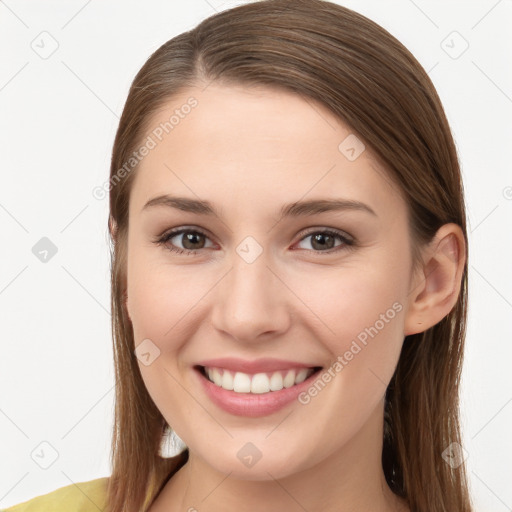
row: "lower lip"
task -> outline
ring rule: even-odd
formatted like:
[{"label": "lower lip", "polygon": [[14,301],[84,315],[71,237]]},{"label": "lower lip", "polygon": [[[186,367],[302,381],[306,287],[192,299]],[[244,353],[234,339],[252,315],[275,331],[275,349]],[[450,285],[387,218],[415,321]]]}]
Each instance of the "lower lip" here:
[{"label": "lower lip", "polygon": [[263,394],[243,393],[239,393],[221,388],[209,380],[198,368],[194,369],[207,395],[213,403],[228,413],[239,416],[254,417],[261,417],[269,415],[282,409],[296,399],[300,393],[306,390],[317,377],[320,370],[318,370],[301,383],[292,386],[278,391],[272,391]]}]

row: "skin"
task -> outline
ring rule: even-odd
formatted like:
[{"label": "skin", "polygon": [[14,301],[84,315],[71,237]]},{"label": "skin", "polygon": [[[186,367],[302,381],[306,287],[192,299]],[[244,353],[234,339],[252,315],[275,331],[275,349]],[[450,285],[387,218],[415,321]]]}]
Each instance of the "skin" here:
[{"label": "skin", "polygon": [[[141,161],[131,193],[129,208],[127,310],[133,326],[136,346],[148,337],[161,353],[148,367],[139,361],[142,376],[155,405],[190,449],[190,460],[166,485],[149,511],[338,511],[408,511],[387,486],[381,465],[384,393],[396,367],[405,336],[426,330],[447,315],[456,303],[464,264],[464,238],[456,224],[444,224],[431,244],[423,249],[423,267],[413,274],[406,203],[368,148],[352,162],[337,147],[352,132],[323,106],[290,93],[262,87],[244,87],[214,83],[205,88],[195,86],[174,97],[150,120],[148,133],[194,95],[199,104]],[[202,391],[191,366],[204,359],[227,356],[254,359],[269,356],[329,367],[338,356],[346,352],[357,335],[376,322],[396,302],[403,307],[306,406],[295,402],[270,416],[244,419],[217,408]],[[298,199],[343,198],[363,201],[378,215],[352,210],[279,220],[279,208]],[[186,212],[160,205],[142,210],[147,200],[163,194],[208,200],[219,210],[219,217]],[[190,246],[181,234],[171,239],[178,248],[198,247],[196,255],[178,254],[152,241],[162,234],[183,225],[206,233]],[[327,249],[315,246],[312,234],[330,228],[354,237],[358,245],[349,249],[337,237]],[[264,251],[253,263],[247,263],[235,250],[248,235],[254,238]],[[250,468],[241,463],[236,453],[249,441],[261,451],[261,459]]]}]

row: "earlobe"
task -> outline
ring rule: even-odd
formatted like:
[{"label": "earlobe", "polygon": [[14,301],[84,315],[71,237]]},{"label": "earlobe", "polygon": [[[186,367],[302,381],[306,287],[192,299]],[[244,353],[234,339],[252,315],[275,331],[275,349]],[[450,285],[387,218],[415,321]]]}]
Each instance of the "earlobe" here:
[{"label": "earlobe", "polygon": [[465,242],[462,230],[457,224],[451,223],[442,226],[424,252],[424,265],[416,279],[414,287],[409,295],[409,307],[405,321],[404,332],[405,336],[422,332],[435,325],[450,313],[457,301],[460,291],[462,275],[465,263]]}]

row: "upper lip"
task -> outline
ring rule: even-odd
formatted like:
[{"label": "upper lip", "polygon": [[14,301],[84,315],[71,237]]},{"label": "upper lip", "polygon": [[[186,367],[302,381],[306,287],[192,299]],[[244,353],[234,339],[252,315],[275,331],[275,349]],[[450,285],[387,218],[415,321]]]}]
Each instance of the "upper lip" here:
[{"label": "upper lip", "polygon": [[204,360],[196,364],[201,366],[219,368],[251,374],[269,372],[281,370],[286,370],[292,368],[316,368],[320,366],[312,364],[307,364],[295,361],[271,358],[263,358],[255,360],[245,360],[237,358],[220,358]]}]

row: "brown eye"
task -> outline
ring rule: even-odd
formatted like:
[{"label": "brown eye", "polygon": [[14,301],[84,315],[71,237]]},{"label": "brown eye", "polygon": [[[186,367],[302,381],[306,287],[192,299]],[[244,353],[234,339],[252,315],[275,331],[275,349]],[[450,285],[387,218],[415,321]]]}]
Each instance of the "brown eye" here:
[{"label": "brown eye", "polygon": [[[165,234],[160,239],[156,240],[158,244],[166,246],[170,251],[180,253],[195,254],[195,252],[206,247],[206,241],[208,238],[205,234],[200,231],[190,229],[182,228],[180,229],[171,231]],[[174,239],[177,239],[173,242],[170,242]],[[179,247],[180,243],[183,247]]]},{"label": "brown eye", "polygon": [[[205,244],[204,240],[204,236],[200,233],[196,232],[185,232],[181,234],[181,238],[180,240],[184,248],[189,250],[193,250],[203,248]],[[179,236],[178,234],[174,236]]]},{"label": "brown eye", "polygon": [[[354,240],[337,231],[329,230],[322,230],[320,231],[311,231],[301,239],[301,243],[309,238],[310,240],[309,245],[313,248],[305,247],[300,247],[307,250],[311,250],[314,252],[327,252],[329,253],[336,252],[341,249],[354,246]],[[336,244],[336,239],[340,240],[341,243]]]}]

